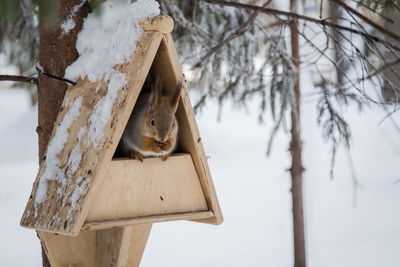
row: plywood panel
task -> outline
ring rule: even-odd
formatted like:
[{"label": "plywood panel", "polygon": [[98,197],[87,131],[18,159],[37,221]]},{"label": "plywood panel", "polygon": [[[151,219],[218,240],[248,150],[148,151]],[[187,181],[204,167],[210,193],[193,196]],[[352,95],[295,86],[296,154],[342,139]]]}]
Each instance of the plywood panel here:
[{"label": "plywood panel", "polygon": [[107,171],[101,187],[98,191],[95,199],[86,219],[86,221],[98,221],[122,218],[143,217],[157,215],[183,213],[188,213],[208,210],[207,203],[190,155],[189,154],[171,155],[166,162],[159,158],[147,158],[142,162],[137,160],[125,159],[116,159],[111,162]]}]

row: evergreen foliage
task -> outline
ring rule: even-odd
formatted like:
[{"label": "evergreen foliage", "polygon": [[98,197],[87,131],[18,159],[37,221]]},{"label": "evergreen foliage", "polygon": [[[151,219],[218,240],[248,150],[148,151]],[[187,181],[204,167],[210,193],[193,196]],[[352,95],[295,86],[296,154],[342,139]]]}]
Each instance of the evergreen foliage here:
[{"label": "evergreen foliage", "polygon": [[0,52],[5,54],[9,63],[17,66],[21,74],[32,74],[27,72],[31,71],[38,58],[38,45],[39,41],[38,22],[38,7],[36,1],[30,0],[20,0],[16,1],[0,0]]}]

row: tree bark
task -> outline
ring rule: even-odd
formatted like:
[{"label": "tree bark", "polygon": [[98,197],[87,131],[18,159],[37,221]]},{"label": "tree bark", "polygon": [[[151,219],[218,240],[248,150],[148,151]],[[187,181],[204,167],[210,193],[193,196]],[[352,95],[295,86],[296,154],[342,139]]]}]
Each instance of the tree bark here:
[{"label": "tree bark", "polygon": [[[294,240],[294,267],[306,267],[305,237],[304,230],[303,194],[302,181],[302,174],[304,170],[302,163],[302,143],[300,135],[300,95],[299,58],[299,37],[296,20],[292,20],[290,23],[291,45],[291,49],[293,61],[298,70],[297,77],[294,86],[294,98],[295,96],[294,106],[291,112],[291,138],[290,149],[292,160],[292,164],[290,170],[292,186],[291,192],[292,194],[293,230]],[[290,4],[291,12],[297,12],[297,0],[290,0]]]},{"label": "tree bark", "polygon": [[[73,8],[82,2],[82,0],[59,0],[58,10],[53,10],[58,13],[59,21],[51,25],[47,23],[48,10],[46,10],[46,1],[39,1],[39,24],[40,32],[39,63],[45,72],[56,76],[63,77],[66,67],[75,61],[78,56],[75,46],[77,35],[82,26],[83,20],[87,15],[89,11],[89,7],[86,2],[73,17],[76,24],[75,28],[71,30],[68,34],[62,35],[60,24],[69,17]],[[67,87],[66,83],[39,74],[38,79],[38,124],[37,131],[39,140],[39,163],[41,162],[45,151],[56,119],[65,94]],[[42,245],[42,261],[43,267],[51,266]]]},{"label": "tree bark", "polygon": [[[400,103],[400,64],[396,64],[392,66],[387,68],[383,72],[383,74],[386,78],[384,85],[382,89],[382,93],[384,100],[388,103]],[[400,22],[400,11],[395,8],[391,7],[387,7],[383,11],[386,16],[393,20],[393,23],[385,20],[384,24],[385,28],[398,34],[400,34],[399,24]],[[387,49],[386,48],[384,53],[386,62],[394,62],[398,57],[394,53]],[[391,43],[395,43],[397,46],[400,42],[393,39],[385,35],[385,40]]]},{"label": "tree bark", "polygon": [[[347,58],[340,49],[343,44],[343,38],[341,34],[335,28],[330,29],[332,37],[331,42],[332,42],[332,46],[334,50],[334,59],[336,63],[336,79],[340,89],[344,82],[344,76],[348,68],[348,62]],[[340,23],[339,19],[342,17],[342,13],[338,5],[333,2],[328,1],[329,13],[329,17],[333,23],[339,24]]]}]

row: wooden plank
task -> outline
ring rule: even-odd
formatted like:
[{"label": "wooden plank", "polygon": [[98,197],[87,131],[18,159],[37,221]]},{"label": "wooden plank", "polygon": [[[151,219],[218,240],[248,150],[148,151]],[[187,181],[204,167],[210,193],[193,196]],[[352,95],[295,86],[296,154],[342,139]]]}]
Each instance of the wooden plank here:
[{"label": "wooden plank", "polygon": [[182,154],[178,155],[172,155],[168,160],[164,161],[160,158],[148,158],[141,162],[137,160],[125,159],[117,159],[112,161],[106,174],[101,187],[98,191],[94,202],[86,218],[86,221],[93,221],[108,220],[117,218],[138,217],[197,211],[207,211],[208,207],[195,169],[190,154]]},{"label": "wooden plank", "polygon": [[169,221],[184,220],[201,220],[214,217],[214,213],[211,211],[200,211],[198,212],[194,212],[186,213],[188,212],[173,214],[169,214],[153,215],[141,217],[119,218],[112,219],[106,220],[90,221],[86,221],[81,230],[95,230],[132,225],[145,224],[161,222]]},{"label": "wooden plank", "polygon": [[152,68],[154,71],[162,73],[165,69],[171,70],[163,75],[164,88],[171,92],[176,88],[178,81],[183,82],[183,85],[180,103],[177,114],[180,129],[178,150],[185,153],[190,153],[204,192],[210,210],[214,212],[215,216],[211,218],[198,220],[201,222],[215,224],[220,224],[223,220],[222,213],[218,201],[207,162],[193,110],[185,84],[183,75],[180,66],[172,38],[170,34],[165,34],[159,48],[154,62]]},{"label": "wooden plank", "polygon": [[151,230],[152,224],[144,224],[140,225],[129,226],[131,229],[131,234],[130,238],[129,243],[127,247],[126,267],[137,267],[141,264],[140,263],[146,244]]},{"label": "wooden plank", "polygon": [[96,235],[95,231],[82,231],[77,237],[65,236],[52,233],[38,232],[40,238],[44,245],[44,247],[50,263],[52,267],[63,267],[67,266],[82,267],[95,267],[96,257]]},{"label": "wooden plank", "polygon": [[[119,88],[116,101],[113,106],[111,118],[105,123],[104,134],[95,142],[91,142],[90,132],[94,131],[91,120],[95,105],[99,103],[107,96],[107,83],[103,80],[99,84],[80,80],[76,86],[70,87],[68,89],[55,125],[59,125],[63,123],[64,118],[70,116],[69,112],[80,99],[82,102],[79,114],[65,133],[67,139],[63,149],[57,156],[52,158],[49,167],[57,167],[56,177],[49,177],[52,179],[43,181],[48,184],[44,202],[37,201],[37,192],[40,179],[47,167],[47,160],[43,160],[30,197],[21,221],[22,226],[39,230],[74,236],[78,235],[97,192],[101,185],[102,179],[107,169],[134,105],[148,73],[161,40],[162,34],[155,32],[144,32],[137,44],[136,50],[130,63],[125,65],[115,67],[120,73],[125,73],[128,81],[129,88]],[[69,159],[75,150],[80,154],[80,162],[75,162]],[[54,127],[50,142],[56,138],[57,127]],[[79,168],[73,168],[78,164]]]}]

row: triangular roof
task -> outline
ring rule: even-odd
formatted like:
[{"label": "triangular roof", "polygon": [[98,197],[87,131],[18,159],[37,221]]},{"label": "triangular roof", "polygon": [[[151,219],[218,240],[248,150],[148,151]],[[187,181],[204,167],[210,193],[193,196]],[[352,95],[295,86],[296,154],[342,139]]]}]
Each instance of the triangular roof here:
[{"label": "triangular roof", "polygon": [[[172,220],[184,219],[219,225],[222,221],[222,215],[218,202],[192,108],[172,38],[170,34],[173,27],[173,20],[167,16],[157,16],[142,26],[145,30],[137,44],[130,63],[114,67],[128,78],[128,88],[123,87],[118,89],[116,100],[112,108],[112,114],[104,128],[104,133],[100,138],[97,146],[87,141],[93,124],[91,120],[96,105],[107,96],[108,81],[92,82],[85,80],[79,80],[76,85],[68,88],[55,124],[49,143],[21,221],[22,226],[38,230],[76,236],[83,229],[100,229],[116,226]],[[114,153],[145,80],[151,67],[153,71],[163,74],[164,89],[173,90],[179,82],[184,83],[177,115],[180,126],[179,145],[183,151],[191,155],[177,155],[163,162],[159,159],[146,159],[143,164],[135,160],[112,160]],[[186,186],[175,194],[168,185],[156,192],[179,196],[168,206],[165,201],[163,208],[156,208],[157,204],[150,204],[145,201],[142,206],[154,206],[146,211],[132,207],[126,209],[127,212],[116,215],[103,210],[100,195],[107,197],[112,186],[106,182],[114,181],[110,176],[122,177],[126,173],[140,173],[139,169],[145,173],[147,169],[157,169],[159,173],[165,172],[166,168],[178,169],[184,163],[186,177],[180,182],[176,179],[174,186]],[[61,143],[64,146],[54,158],[47,158],[51,141]],[[44,179],[44,173],[50,168],[55,168],[53,179]],[[186,197],[182,196],[183,190],[194,190]],[[176,208],[177,202],[190,204]],[[109,205],[115,205],[121,201],[116,200]],[[132,187],[144,186],[139,182]],[[61,128],[67,121],[68,127]],[[147,195],[155,194],[152,186],[153,191]],[[159,198],[163,201],[163,195]],[[119,170],[121,175],[116,174]],[[129,203],[129,199],[124,202]]]}]

